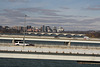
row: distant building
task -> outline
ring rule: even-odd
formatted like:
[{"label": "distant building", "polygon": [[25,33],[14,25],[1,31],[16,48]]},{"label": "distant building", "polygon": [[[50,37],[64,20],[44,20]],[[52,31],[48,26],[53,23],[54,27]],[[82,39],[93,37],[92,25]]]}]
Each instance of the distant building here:
[{"label": "distant building", "polygon": [[46,32],[52,32],[52,28],[51,30],[50,26],[46,26]]},{"label": "distant building", "polygon": [[6,29],[10,29],[10,27],[9,26],[5,26],[2,28]]},{"label": "distant building", "polygon": [[18,26],[18,30],[22,31],[23,29],[23,27],[22,26]]},{"label": "distant building", "polygon": [[1,29],[4,27],[0,26],[0,30]]},{"label": "distant building", "polygon": [[34,31],[30,28],[31,29],[27,29],[27,32],[32,32]]},{"label": "distant building", "polygon": [[29,24],[27,27],[27,29],[31,29],[32,28]]},{"label": "distant building", "polygon": [[42,27],[42,32],[46,32],[46,28],[44,24]]},{"label": "distant building", "polygon": [[23,27],[21,26],[13,26],[12,29],[18,30],[22,31],[23,29]]},{"label": "distant building", "polygon": [[63,27],[59,27],[58,32],[64,32],[64,31]]},{"label": "distant building", "polygon": [[19,26],[13,26],[12,29],[16,29],[17,31],[18,27]]},{"label": "distant building", "polygon": [[32,32],[35,32],[35,29],[37,28],[33,27],[32,28]]},{"label": "distant building", "polygon": [[53,28],[53,33],[57,33],[57,29],[54,25]]},{"label": "distant building", "polygon": [[39,32],[39,28],[37,28],[36,27],[35,32]]}]

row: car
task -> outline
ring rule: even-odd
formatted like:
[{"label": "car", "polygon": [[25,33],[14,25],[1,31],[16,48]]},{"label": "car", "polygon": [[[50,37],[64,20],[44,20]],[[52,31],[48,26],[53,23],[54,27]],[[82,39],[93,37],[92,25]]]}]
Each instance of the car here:
[{"label": "car", "polygon": [[34,46],[34,44],[30,44],[26,42],[24,44],[24,41],[16,41],[15,44],[17,46]]},{"label": "car", "polygon": [[22,42],[24,41],[16,41],[15,44],[17,46],[24,46],[25,44],[25,46],[30,44],[26,43]]}]

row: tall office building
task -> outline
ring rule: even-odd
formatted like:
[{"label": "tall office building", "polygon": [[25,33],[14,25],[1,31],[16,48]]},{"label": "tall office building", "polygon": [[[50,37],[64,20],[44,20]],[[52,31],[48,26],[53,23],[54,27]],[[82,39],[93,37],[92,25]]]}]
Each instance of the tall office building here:
[{"label": "tall office building", "polygon": [[27,27],[27,29],[31,29],[32,28],[29,24]]},{"label": "tall office building", "polygon": [[44,24],[42,27],[42,32],[46,32],[46,28]]},{"label": "tall office building", "polygon": [[52,28],[51,30],[50,26],[46,26],[46,32],[52,32]]}]

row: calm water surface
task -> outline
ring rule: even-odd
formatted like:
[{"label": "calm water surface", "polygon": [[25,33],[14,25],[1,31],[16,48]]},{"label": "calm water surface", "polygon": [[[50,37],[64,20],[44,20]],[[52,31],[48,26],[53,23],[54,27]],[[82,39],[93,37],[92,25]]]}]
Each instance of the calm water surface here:
[{"label": "calm water surface", "polygon": [[100,67],[100,65],[92,64],[79,64],[75,61],[70,61],[56,60],[44,60],[30,59],[19,59],[5,58],[0,58],[0,67]]}]

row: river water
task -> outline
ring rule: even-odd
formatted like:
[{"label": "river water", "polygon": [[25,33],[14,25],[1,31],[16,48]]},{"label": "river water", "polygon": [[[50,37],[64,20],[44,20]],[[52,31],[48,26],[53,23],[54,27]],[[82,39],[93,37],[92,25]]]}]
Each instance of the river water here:
[{"label": "river water", "polygon": [[8,58],[0,58],[0,67],[100,67],[100,65],[96,64],[80,64],[75,61],[71,61],[59,60],[43,60],[37,59],[39,60],[35,59],[18,59],[14,58],[16,59]]}]

